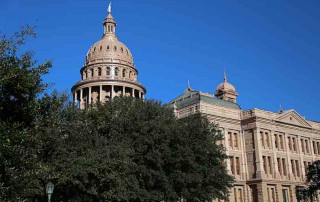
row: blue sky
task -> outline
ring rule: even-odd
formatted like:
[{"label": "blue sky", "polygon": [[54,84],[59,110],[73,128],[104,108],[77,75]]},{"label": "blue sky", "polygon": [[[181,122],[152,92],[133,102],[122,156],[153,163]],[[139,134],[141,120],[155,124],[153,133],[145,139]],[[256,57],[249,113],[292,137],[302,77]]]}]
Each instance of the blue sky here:
[{"label": "blue sky", "polygon": [[[135,64],[139,72],[138,80],[147,87],[147,98],[153,98],[168,102],[183,92],[189,79],[192,89],[214,94],[217,85],[223,81],[223,73],[226,69],[229,82],[235,86],[239,94],[238,103],[243,109],[257,108],[277,112],[281,103],[284,109],[294,109],[308,119],[320,121],[319,93],[320,85],[320,1],[316,0],[303,1],[299,0],[270,0],[266,1],[246,0],[242,1],[228,0],[116,0],[112,1],[112,13],[117,23],[117,38],[127,45],[133,54]],[[52,89],[69,92],[73,84],[80,80],[79,71],[84,62],[86,52],[92,44],[100,39],[103,31],[102,22],[106,16],[108,2],[103,0],[1,0],[0,31],[9,35],[16,31],[23,25],[36,25],[37,39],[30,40],[26,48],[34,50],[37,61],[52,60],[54,66],[44,81],[55,83]]]}]

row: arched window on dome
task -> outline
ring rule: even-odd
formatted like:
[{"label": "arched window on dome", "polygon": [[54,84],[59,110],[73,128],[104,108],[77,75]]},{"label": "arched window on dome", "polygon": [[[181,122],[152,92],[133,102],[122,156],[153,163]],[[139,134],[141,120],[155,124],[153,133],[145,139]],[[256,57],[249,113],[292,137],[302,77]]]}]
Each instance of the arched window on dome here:
[{"label": "arched window on dome", "polygon": [[88,73],[86,69],[85,73],[85,77],[87,80],[88,76]]},{"label": "arched window on dome", "polygon": [[121,46],[121,52],[123,52],[123,48]]},{"label": "arched window on dome", "polygon": [[100,52],[102,50],[102,46],[100,46]]},{"label": "arched window on dome", "polygon": [[102,68],[100,66],[98,69],[98,76],[101,76],[102,70]]},{"label": "arched window on dome", "polygon": [[115,46],[114,45],[114,50],[117,51],[117,47]]},{"label": "arched window on dome", "polygon": [[108,44],[107,46],[107,50],[111,49],[110,48]]},{"label": "arched window on dome", "polygon": [[118,76],[119,68],[117,66],[115,69],[115,76]]},{"label": "arched window on dome", "polygon": [[131,70],[129,73],[129,78],[131,78],[132,72]]},{"label": "arched window on dome", "polygon": [[94,69],[91,69],[91,77],[94,77]]},{"label": "arched window on dome", "polygon": [[108,25],[108,32],[110,32],[110,25]]},{"label": "arched window on dome", "polygon": [[125,78],[126,74],[126,69],[123,69],[122,73],[122,77]]},{"label": "arched window on dome", "polygon": [[110,76],[110,67],[107,67],[106,72],[107,76]]},{"label": "arched window on dome", "polygon": [[96,47],[94,47],[94,53],[96,51]]},{"label": "arched window on dome", "polygon": [[129,54],[128,50],[126,49],[127,56]]}]

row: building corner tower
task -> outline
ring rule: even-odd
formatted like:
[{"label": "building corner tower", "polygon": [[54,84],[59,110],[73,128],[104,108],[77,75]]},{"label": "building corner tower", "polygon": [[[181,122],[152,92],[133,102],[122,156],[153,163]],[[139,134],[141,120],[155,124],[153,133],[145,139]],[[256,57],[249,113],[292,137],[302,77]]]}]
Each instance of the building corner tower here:
[{"label": "building corner tower", "polygon": [[81,80],[74,85],[71,90],[73,95],[75,105],[82,109],[86,109],[91,104],[98,102],[106,102],[118,96],[129,96],[141,98],[144,98],[146,92],[146,88],[142,84],[137,81],[138,72],[134,64],[132,55],[129,49],[122,43],[118,39],[116,35],[116,22],[111,14],[111,2],[108,8],[108,14],[103,23],[104,29],[102,39],[92,45],[87,53],[84,65],[80,70]]}]

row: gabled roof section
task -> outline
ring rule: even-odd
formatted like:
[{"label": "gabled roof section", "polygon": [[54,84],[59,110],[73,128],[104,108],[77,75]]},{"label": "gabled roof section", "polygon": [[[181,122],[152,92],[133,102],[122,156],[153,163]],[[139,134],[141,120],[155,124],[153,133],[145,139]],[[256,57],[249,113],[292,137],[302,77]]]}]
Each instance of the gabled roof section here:
[{"label": "gabled roof section", "polygon": [[225,107],[236,109],[241,109],[239,105],[235,103],[228,101],[227,101],[214,98],[212,97],[214,96],[206,93],[203,93],[199,91],[195,91],[190,89],[189,90],[187,89],[184,93],[168,103],[169,104],[175,104],[177,108],[182,108],[199,102],[202,101],[212,104]]},{"label": "gabled roof section", "polygon": [[294,125],[306,127],[311,128],[312,126],[306,121],[304,117],[303,117],[294,110],[287,110],[283,112],[279,114],[279,115],[276,119],[276,121],[284,123],[286,123]]}]

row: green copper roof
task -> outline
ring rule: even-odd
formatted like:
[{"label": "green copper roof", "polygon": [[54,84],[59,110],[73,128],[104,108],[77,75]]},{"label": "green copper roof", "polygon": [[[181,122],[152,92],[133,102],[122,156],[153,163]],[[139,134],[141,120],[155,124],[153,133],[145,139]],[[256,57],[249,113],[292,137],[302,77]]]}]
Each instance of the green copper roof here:
[{"label": "green copper roof", "polygon": [[176,107],[179,109],[199,102],[202,101],[212,104],[220,106],[232,108],[237,109],[241,109],[239,105],[235,103],[228,101],[217,99],[214,98],[206,95],[201,94],[199,91],[186,91],[181,95],[176,98],[172,101],[171,100],[170,104],[176,103]]}]

